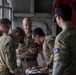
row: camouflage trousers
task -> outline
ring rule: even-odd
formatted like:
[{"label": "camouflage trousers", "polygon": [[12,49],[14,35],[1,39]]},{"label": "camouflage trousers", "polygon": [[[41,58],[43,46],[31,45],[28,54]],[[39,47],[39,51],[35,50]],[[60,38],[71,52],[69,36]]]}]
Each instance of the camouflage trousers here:
[{"label": "camouflage trousers", "polygon": [[10,74],[9,70],[4,70],[6,71],[0,71],[0,75],[15,75],[11,73]]}]

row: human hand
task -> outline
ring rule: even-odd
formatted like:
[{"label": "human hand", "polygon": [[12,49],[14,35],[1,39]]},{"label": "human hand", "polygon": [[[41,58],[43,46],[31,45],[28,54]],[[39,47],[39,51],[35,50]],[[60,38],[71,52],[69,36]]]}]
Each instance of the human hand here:
[{"label": "human hand", "polygon": [[42,73],[44,73],[48,71],[50,69],[47,67],[43,67],[45,68],[41,68],[40,71]]},{"label": "human hand", "polygon": [[20,55],[24,52],[22,50],[16,49],[16,53],[19,55]]},{"label": "human hand", "polygon": [[31,54],[35,54],[37,52],[37,48],[30,48],[29,50]]},{"label": "human hand", "polygon": [[33,66],[32,69],[39,69],[38,66]]}]

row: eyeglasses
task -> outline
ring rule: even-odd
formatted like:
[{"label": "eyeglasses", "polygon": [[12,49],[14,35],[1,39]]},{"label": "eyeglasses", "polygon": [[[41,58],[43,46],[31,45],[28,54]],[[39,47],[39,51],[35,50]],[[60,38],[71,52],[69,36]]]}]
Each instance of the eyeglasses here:
[{"label": "eyeglasses", "polygon": [[10,28],[10,27],[6,25],[5,26],[5,27],[8,31]]}]

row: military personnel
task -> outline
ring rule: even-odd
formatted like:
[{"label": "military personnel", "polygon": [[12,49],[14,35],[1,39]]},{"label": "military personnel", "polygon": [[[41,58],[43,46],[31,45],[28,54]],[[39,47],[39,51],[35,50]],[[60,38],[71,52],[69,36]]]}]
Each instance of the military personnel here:
[{"label": "military personnel", "polygon": [[[24,18],[22,22],[22,25],[24,29],[25,35],[25,37],[23,41],[25,42],[21,42],[19,45],[19,48],[17,49],[20,54],[21,52],[21,59],[22,57],[21,61],[21,65],[20,65],[23,71],[24,74],[26,72],[24,71],[28,68],[30,68],[30,66],[34,65],[38,65],[37,62],[36,57],[35,59],[32,59],[33,55],[33,54],[30,53],[31,49],[32,48],[30,48],[33,43],[32,37],[31,32],[32,34],[32,24],[30,18]],[[29,55],[29,59],[28,57]],[[35,60],[36,62],[34,62]],[[18,55],[19,55],[19,54],[18,53]],[[37,58],[37,55],[36,56]],[[29,64],[29,62],[30,62],[30,63]],[[32,64],[31,65],[31,63],[32,63]]]},{"label": "military personnel", "polygon": [[[54,38],[50,35],[45,36],[45,35],[42,29],[40,28],[35,28],[32,33],[32,35],[36,43],[41,44],[42,44],[42,46],[44,57],[46,64],[46,65],[49,64],[50,61],[53,57],[53,51],[54,45],[53,47],[54,43]],[[44,66],[43,65],[43,67],[44,67]]]},{"label": "military personnel", "polygon": [[[9,23],[10,26],[11,22],[6,18],[4,18],[0,20],[0,36],[2,36],[4,31],[3,26],[4,28],[4,24],[6,27]],[[10,29],[8,27],[5,28]],[[7,30],[6,33],[8,33]]]},{"label": "military personnel", "polygon": [[[5,24],[3,24],[3,32],[4,30],[3,34],[0,38],[0,75],[20,75],[22,74],[18,71],[16,61],[16,55],[15,48],[16,50],[15,46],[15,42],[17,42],[17,43],[21,41],[21,40],[24,35],[24,31],[20,28],[18,27],[13,30],[10,34],[7,34],[8,31],[10,27],[11,23],[9,20],[8,21],[7,25]],[[5,23],[7,19],[6,19],[4,23]],[[2,20],[3,20],[3,19],[2,18]],[[6,26],[5,27],[5,25],[6,25]]]},{"label": "military personnel", "polygon": [[76,75],[76,27],[72,25],[72,10],[70,6],[66,4],[62,4],[58,6],[57,6],[55,10],[55,16],[58,26],[62,28],[62,29],[61,33],[57,35],[55,42],[54,57],[53,72],[53,74],[51,75]]}]

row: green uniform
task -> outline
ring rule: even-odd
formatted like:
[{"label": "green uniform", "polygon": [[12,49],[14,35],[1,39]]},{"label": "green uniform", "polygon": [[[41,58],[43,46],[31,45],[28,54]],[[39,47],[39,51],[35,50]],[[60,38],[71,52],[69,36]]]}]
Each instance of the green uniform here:
[{"label": "green uniform", "polygon": [[45,38],[43,42],[43,52],[46,64],[49,64],[50,61],[50,57],[54,56],[53,55],[54,42],[54,38],[50,35],[46,35],[48,36],[45,36]]},{"label": "green uniform", "polygon": [[4,33],[3,34],[0,38],[0,75],[12,75],[10,73],[14,74],[15,73],[18,71],[16,63],[16,56],[15,47],[15,43],[12,39],[11,37]]},{"label": "green uniform", "polygon": [[30,35],[26,36],[24,39],[24,44],[19,44],[19,48],[17,48],[23,51],[23,54],[22,52],[21,57],[25,60],[21,60],[22,66],[21,64],[24,74],[25,72],[26,69],[31,67],[32,66],[37,66],[38,65],[37,60],[38,59],[36,59],[38,54],[36,54],[32,55],[29,51],[29,49],[31,46],[33,42],[31,33]]},{"label": "green uniform", "polygon": [[27,52],[31,45],[32,39],[32,35],[30,34],[24,38],[24,44],[19,44],[19,49],[24,50],[22,51]]},{"label": "green uniform", "polygon": [[60,75],[67,74],[76,73],[76,27],[70,26],[66,26],[62,31],[56,38],[55,42],[54,57],[53,73],[52,75]]}]

